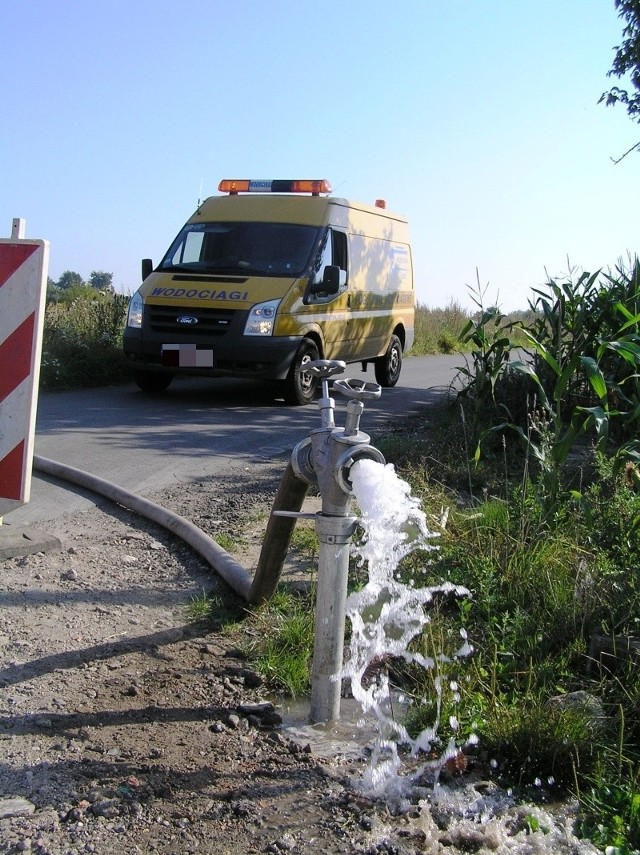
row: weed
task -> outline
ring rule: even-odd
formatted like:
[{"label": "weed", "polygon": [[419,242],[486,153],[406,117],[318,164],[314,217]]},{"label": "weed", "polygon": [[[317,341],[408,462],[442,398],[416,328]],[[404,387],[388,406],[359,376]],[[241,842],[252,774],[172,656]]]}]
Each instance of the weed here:
[{"label": "weed", "polygon": [[411,355],[421,355],[441,352],[448,353],[457,351],[459,347],[459,333],[468,320],[469,313],[456,302],[452,301],[443,309],[429,309],[425,304],[418,304],[416,308],[415,325],[415,337]]},{"label": "weed", "polygon": [[227,552],[231,553],[238,550],[241,546],[241,538],[234,537],[223,531],[215,533],[214,539],[219,546]]},{"label": "weed", "polygon": [[313,560],[318,552],[318,538],[314,526],[309,524],[305,525],[302,521],[299,521],[292,533],[290,541],[290,549],[298,553],[302,556]]},{"label": "weed", "polygon": [[208,622],[225,610],[225,606],[222,598],[216,595],[207,594],[203,589],[201,594],[193,596],[185,608],[186,615],[191,620],[195,622]]},{"label": "weed", "polygon": [[580,802],[581,812],[578,829],[579,833],[589,838],[607,852],[611,846],[618,855],[632,855],[640,846],[640,760],[636,748],[625,750],[623,732],[624,725],[622,721],[618,746],[612,748],[611,744],[600,746],[598,761],[594,769],[585,777],[581,785],[576,775],[575,789]]},{"label": "weed", "polygon": [[285,692],[295,698],[308,693],[310,683],[309,664],[313,647],[313,600],[306,596],[299,596],[280,589],[274,595],[270,602],[249,616],[247,630],[247,652],[255,666],[265,676],[273,690]]},{"label": "weed", "polygon": [[497,306],[485,307],[484,302],[486,288],[482,288],[478,280],[475,290],[469,289],[472,298],[478,309],[477,313],[469,320],[460,332],[460,340],[464,348],[470,347],[471,353],[465,364],[458,369],[458,376],[454,382],[463,384],[459,392],[459,397],[468,399],[471,403],[469,410],[472,430],[476,434],[487,421],[487,407],[494,412],[497,406],[495,394],[496,385],[508,367],[512,344],[510,336],[511,323]]}]

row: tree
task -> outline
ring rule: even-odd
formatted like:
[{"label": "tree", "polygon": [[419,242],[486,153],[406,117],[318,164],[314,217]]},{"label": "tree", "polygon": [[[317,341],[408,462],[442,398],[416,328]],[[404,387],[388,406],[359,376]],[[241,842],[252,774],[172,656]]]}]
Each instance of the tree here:
[{"label": "tree", "polygon": [[57,302],[60,297],[62,292],[55,281],[49,276],[47,280],[46,295],[46,299],[47,303],[52,302]]},{"label": "tree", "polygon": [[74,271],[67,270],[62,273],[57,283],[58,288],[65,290],[71,288],[86,285],[80,274]]},{"label": "tree", "polygon": [[114,274],[103,271],[92,271],[89,278],[89,284],[91,287],[101,291],[109,291],[113,290],[112,280]]},{"label": "tree", "polygon": [[[599,102],[605,101],[607,106],[621,103],[625,105],[628,115],[633,121],[640,123],[640,0],[615,0],[615,4],[619,17],[626,22],[622,32],[623,42],[615,48],[616,52],[612,67],[606,76],[621,78],[628,74],[635,93],[615,86],[602,94]],[[633,150],[640,147],[640,140],[614,162],[617,163]]]}]

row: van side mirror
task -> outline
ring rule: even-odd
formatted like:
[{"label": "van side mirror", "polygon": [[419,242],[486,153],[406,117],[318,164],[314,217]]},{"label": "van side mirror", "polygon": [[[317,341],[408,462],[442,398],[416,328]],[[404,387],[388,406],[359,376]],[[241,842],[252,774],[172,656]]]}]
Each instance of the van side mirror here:
[{"label": "van side mirror", "polygon": [[310,292],[314,294],[319,294],[334,295],[338,293],[340,288],[346,284],[346,272],[336,265],[327,265],[324,269],[322,281],[312,286]]},{"label": "van side mirror", "polygon": [[340,274],[343,273],[338,265],[327,265],[324,270],[322,282],[322,289],[325,293],[333,295],[338,293],[341,285],[346,281],[346,276],[341,277]]},{"label": "van side mirror", "polygon": [[150,274],[153,270],[153,263],[151,258],[142,259],[141,267],[142,269],[142,281],[143,283]]}]

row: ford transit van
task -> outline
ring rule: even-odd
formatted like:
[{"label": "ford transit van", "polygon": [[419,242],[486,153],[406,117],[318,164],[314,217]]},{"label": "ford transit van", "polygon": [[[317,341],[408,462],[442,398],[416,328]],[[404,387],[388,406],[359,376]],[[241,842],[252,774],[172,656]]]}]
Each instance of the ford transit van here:
[{"label": "ford transit van", "polygon": [[183,227],[156,268],[149,259],[143,261],[143,284],[130,300],[123,348],[134,369],[134,379],[143,391],[165,390],[174,376],[184,374],[262,378],[276,382],[287,404],[306,404],[314,399],[318,378],[299,370],[308,362],[320,358],[372,365],[378,384],[394,387],[400,376],[403,352],[412,347],[414,332],[414,298],[411,250],[406,219],[388,212],[381,201],[372,206],[333,197],[328,182],[223,180],[218,187],[223,195],[206,198]]}]

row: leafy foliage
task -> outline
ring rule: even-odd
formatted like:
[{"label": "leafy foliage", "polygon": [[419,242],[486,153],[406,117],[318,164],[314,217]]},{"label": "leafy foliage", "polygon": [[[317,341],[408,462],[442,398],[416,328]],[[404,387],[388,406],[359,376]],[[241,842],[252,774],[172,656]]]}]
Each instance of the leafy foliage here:
[{"label": "leafy foliage", "polygon": [[411,351],[411,355],[422,355],[436,353],[450,353],[456,351],[459,346],[459,333],[468,320],[469,313],[455,301],[451,301],[444,309],[440,308],[431,309],[421,303],[416,306],[415,325],[415,340]]},{"label": "leafy foliage", "polygon": [[474,433],[482,425],[486,417],[487,407],[491,409],[497,408],[496,384],[505,378],[513,345],[510,337],[511,323],[497,306],[486,307],[484,303],[485,292],[478,283],[476,293],[470,289],[471,296],[477,307],[477,311],[473,317],[469,319],[461,331],[459,337],[464,349],[470,348],[470,356],[466,359],[466,363],[458,369],[458,375],[454,383],[460,383],[459,396],[466,399],[471,403],[470,414]]},{"label": "leafy foliage", "polygon": [[[586,439],[594,442],[600,456],[612,452],[619,468],[629,460],[640,460],[640,445],[636,439],[640,408],[640,265],[636,258],[627,270],[621,265],[612,273],[584,273],[561,280],[550,280],[544,289],[534,289],[529,318],[505,325],[498,308],[483,311],[467,325],[466,333],[477,345],[472,352],[472,367],[460,368],[460,376],[466,383],[459,392],[461,400],[472,400],[471,419],[476,463],[493,436],[510,433],[519,437],[538,474],[538,495],[548,514],[554,514],[561,490],[566,489],[567,464],[577,448],[583,447]],[[510,335],[516,326],[526,345],[524,356],[517,353]],[[520,384],[514,374],[523,376]]]},{"label": "leafy foliage", "polygon": [[620,45],[616,47],[616,54],[610,71],[607,76],[621,78],[629,74],[631,83],[636,92],[631,94],[626,90],[615,87],[602,94],[600,101],[604,100],[607,106],[619,103],[625,104],[629,118],[640,122],[640,0],[615,0],[615,5],[618,10],[619,17],[626,22],[622,30],[623,39]]},{"label": "leafy foliage", "polygon": [[[624,105],[630,118],[636,122],[640,122],[640,0],[615,0],[615,6],[621,19],[625,22],[622,33],[623,38],[621,44],[616,47],[616,53],[608,76],[620,79],[628,75],[632,87],[631,91],[615,86],[601,95],[600,102],[604,101],[607,106],[614,105],[620,103]],[[634,145],[629,151],[636,149],[640,146],[640,142]]]}]

